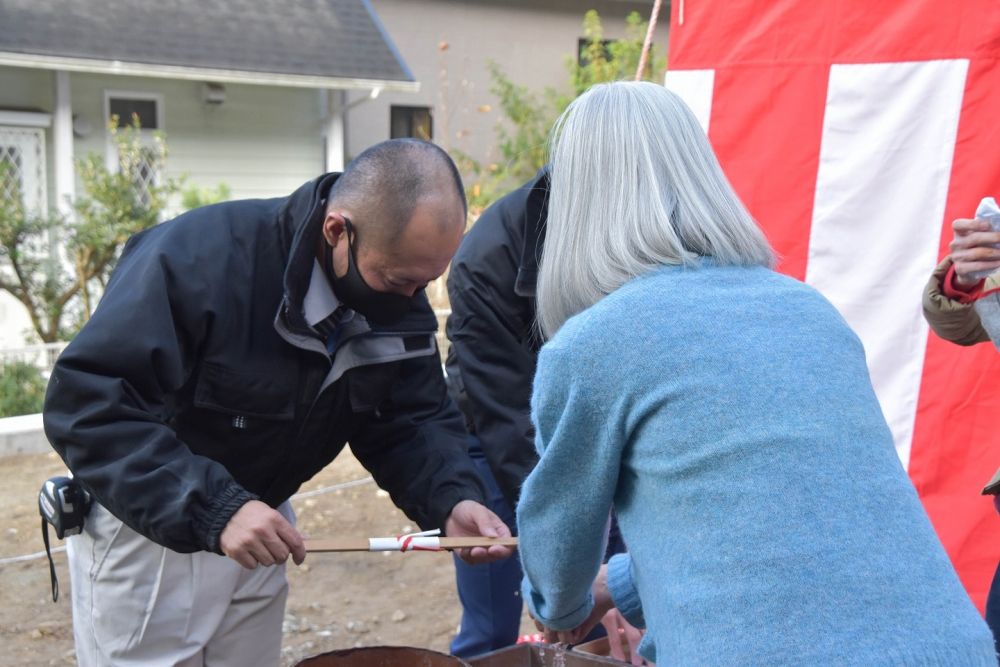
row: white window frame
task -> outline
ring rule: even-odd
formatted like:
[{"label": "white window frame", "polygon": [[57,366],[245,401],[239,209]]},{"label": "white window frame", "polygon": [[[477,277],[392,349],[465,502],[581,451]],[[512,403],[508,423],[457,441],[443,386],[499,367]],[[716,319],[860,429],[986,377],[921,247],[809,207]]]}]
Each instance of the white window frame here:
[{"label": "white window frame", "polygon": [[42,128],[47,128],[51,127],[52,114],[41,112],[0,110],[0,125],[23,127]]}]

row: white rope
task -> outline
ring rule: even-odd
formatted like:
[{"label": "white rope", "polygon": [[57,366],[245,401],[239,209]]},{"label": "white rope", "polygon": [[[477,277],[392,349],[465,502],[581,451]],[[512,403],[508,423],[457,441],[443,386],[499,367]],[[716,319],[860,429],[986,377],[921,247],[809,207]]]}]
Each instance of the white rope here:
[{"label": "white rope", "polygon": [[294,495],[289,500],[296,500],[303,499],[325,494],[334,491],[362,485],[374,482],[373,477],[369,477],[350,481]]},{"label": "white rope", "polygon": [[[350,481],[298,494],[292,496],[290,500],[298,500],[326,494],[337,490],[355,487],[374,482],[373,477],[369,477]],[[0,567],[21,562],[24,562],[46,557],[46,552],[43,551],[15,557],[0,558]],[[52,554],[62,553],[66,550],[66,546],[62,546],[51,549]]]},{"label": "white rope", "polygon": [[[0,566],[21,562],[33,560],[46,557],[46,551],[42,551],[31,554],[21,556],[11,557],[0,559]],[[66,546],[62,546],[51,549],[52,554],[60,553],[66,550]]]}]

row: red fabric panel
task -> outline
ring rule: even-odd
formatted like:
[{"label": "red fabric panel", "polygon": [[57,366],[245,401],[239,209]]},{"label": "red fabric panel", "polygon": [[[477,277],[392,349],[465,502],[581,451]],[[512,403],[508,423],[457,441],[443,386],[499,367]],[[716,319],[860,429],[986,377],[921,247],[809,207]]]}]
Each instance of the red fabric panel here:
[{"label": "red fabric panel", "polygon": [[[893,2],[873,0],[675,0],[671,4],[670,67],[677,69],[713,69],[736,63],[758,63],[841,64],[910,61],[978,57],[997,52],[1000,47],[1000,4],[994,0],[965,0],[943,3],[938,0],[909,0]],[[678,24],[683,6],[684,24]]]},{"label": "red fabric panel", "polygon": [[[1000,2],[989,0],[880,2],[869,0],[675,0],[671,4],[670,67],[674,69],[712,69],[717,73],[709,132],[725,171],[782,256],[781,271],[804,278],[828,69],[831,64],[894,62],[968,58],[970,65],[941,240],[941,255],[946,254],[952,218],[971,216],[981,196],[1000,194]],[[989,343],[962,349],[930,334],[908,469],[940,536],[974,601],[981,607],[1000,554],[1000,522],[989,499],[977,494],[1000,463],[1000,355]]]},{"label": "red fabric panel", "polygon": [[779,270],[801,280],[805,278],[806,264],[824,110],[829,72],[829,66],[789,67],[735,66],[716,70],[709,134],[722,166],[736,191],[763,228],[779,256]]},{"label": "red fabric panel", "polygon": [[[1000,556],[1000,521],[989,498],[978,493],[1000,465],[1000,355],[991,343],[964,348],[940,340],[932,331],[928,342],[910,461],[909,472],[939,534],[973,600],[981,610]],[[1000,127],[996,117],[1000,104],[1000,71],[992,59],[971,62],[957,136],[948,201],[942,231],[940,256],[946,255],[952,237],[951,220],[971,217],[983,195],[1000,195]]]}]

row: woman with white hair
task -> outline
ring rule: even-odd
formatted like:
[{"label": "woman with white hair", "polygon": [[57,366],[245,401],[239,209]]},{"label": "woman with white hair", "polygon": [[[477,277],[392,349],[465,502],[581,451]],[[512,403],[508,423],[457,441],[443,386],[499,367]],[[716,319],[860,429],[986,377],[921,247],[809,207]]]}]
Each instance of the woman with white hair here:
[{"label": "woman with white hair", "polygon": [[[623,82],[596,86],[572,103],[553,129],[551,198],[537,296],[538,322],[549,341],[540,354],[531,408],[541,460],[524,485],[518,509],[525,598],[536,621],[570,642],[614,604],[631,623],[648,629],[639,653],[663,665],[826,664],[997,665],[990,632],[965,593],[898,458],[870,382],[861,343],[830,303],[810,287],[770,270],[773,255],[767,241],[726,180],[694,115],[674,94],[655,84]],[[629,551],[600,569],[603,527],[613,504]]]}]

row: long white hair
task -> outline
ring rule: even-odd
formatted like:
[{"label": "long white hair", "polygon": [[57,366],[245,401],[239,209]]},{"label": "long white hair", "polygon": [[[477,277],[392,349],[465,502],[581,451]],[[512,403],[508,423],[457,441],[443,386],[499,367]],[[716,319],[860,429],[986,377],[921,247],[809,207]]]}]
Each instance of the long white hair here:
[{"label": "long white hair", "polygon": [[716,265],[771,266],[775,259],[769,243],[726,179],[706,137],[693,114],[678,96],[657,84],[645,82],[620,82],[595,85],[574,101],[560,117],[551,132],[551,188],[537,293],[538,322],[545,337],[550,339],[568,318],[592,305],[633,278],[664,265],[693,265],[703,256],[711,257]]}]

